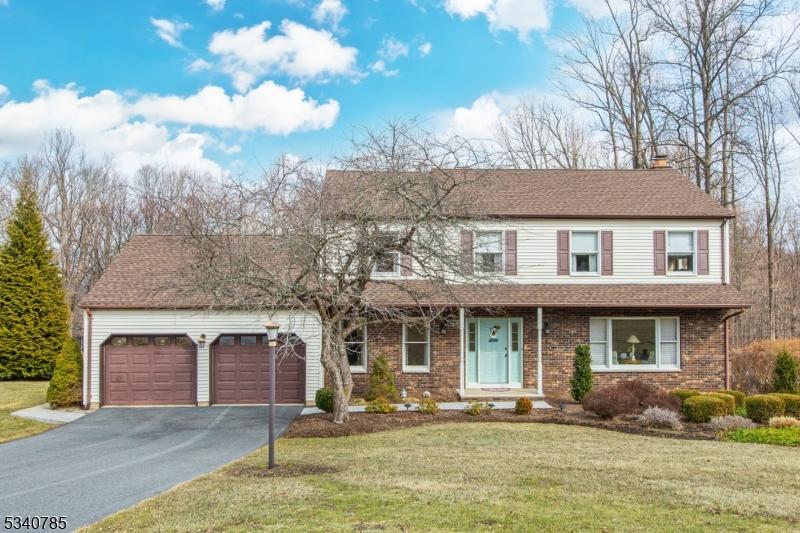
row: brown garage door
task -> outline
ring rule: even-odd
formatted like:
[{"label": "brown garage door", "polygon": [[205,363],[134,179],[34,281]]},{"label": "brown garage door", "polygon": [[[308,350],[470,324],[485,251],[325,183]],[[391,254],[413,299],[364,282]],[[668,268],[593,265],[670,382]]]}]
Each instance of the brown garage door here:
[{"label": "brown garage door", "polygon": [[194,404],[196,395],[196,348],[189,338],[184,336],[114,336],[106,343],[104,351],[103,382],[103,404],[108,405],[163,405]]},{"label": "brown garage door", "polygon": [[[268,400],[269,365],[266,340],[265,335],[222,335],[213,346],[213,382],[212,386],[214,403],[223,404],[265,404]],[[291,337],[287,342],[281,341],[277,350],[276,401],[280,403],[303,403],[305,394],[305,346],[297,337]]]}]

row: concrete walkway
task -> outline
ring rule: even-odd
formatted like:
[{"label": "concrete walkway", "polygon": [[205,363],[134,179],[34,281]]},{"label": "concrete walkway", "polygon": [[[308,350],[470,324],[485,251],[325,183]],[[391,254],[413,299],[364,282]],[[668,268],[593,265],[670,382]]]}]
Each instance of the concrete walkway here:
[{"label": "concrete walkway", "polygon": [[55,410],[50,407],[48,403],[16,411],[10,414],[12,416],[34,420],[41,422],[55,424],[63,424],[72,422],[79,419],[88,413],[84,411],[72,410]]},{"label": "concrete walkway", "polygon": [[[469,402],[442,402],[437,404],[441,410],[464,410],[469,404]],[[515,401],[495,401],[486,403],[492,403],[495,409],[515,409]],[[552,407],[546,402],[542,400],[533,400],[533,409],[551,409]],[[323,411],[315,407],[307,407],[302,410],[301,415],[321,414]],[[395,404],[398,411],[416,411],[419,405],[413,402],[408,410],[404,404]],[[354,413],[365,412],[365,405],[349,406],[348,411]]]}]

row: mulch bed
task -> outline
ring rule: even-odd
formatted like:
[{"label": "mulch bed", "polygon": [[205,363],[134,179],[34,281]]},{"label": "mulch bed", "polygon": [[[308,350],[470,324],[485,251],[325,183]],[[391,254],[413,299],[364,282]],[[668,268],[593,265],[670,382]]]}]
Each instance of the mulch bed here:
[{"label": "mulch bed", "polygon": [[550,423],[590,427],[634,434],[678,439],[701,440],[715,440],[717,436],[702,424],[684,424],[683,430],[678,430],[644,427],[631,416],[610,420],[603,420],[593,415],[581,412],[565,413],[553,408],[553,410],[535,410],[529,415],[518,415],[508,410],[497,410],[479,415],[470,415],[461,411],[441,411],[436,415],[428,415],[415,412],[401,412],[386,414],[364,413],[351,413],[349,422],[345,424],[334,424],[332,414],[323,414],[300,416],[292,423],[283,436],[289,438],[336,437],[357,435],[432,424],[500,422],[519,423]]}]

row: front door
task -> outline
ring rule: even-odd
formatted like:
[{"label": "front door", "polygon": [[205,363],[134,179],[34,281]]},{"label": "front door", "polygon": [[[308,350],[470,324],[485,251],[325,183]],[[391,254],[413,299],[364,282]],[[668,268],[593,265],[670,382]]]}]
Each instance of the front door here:
[{"label": "front door", "polygon": [[479,362],[478,369],[480,384],[504,384],[508,383],[509,352],[508,347],[509,332],[508,331],[509,323],[508,319],[478,319],[479,329]]}]

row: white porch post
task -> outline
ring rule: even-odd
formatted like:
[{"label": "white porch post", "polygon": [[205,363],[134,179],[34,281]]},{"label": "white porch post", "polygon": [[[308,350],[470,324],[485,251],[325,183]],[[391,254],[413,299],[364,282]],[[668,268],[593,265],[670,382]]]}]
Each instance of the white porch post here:
[{"label": "white porch post", "polygon": [[459,349],[460,360],[459,383],[459,393],[461,397],[465,394],[465,390],[464,386],[465,382],[465,319],[465,312],[463,307],[459,307],[459,334],[460,338]]},{"label": "white porch post", "polygon": [[542,332],[543,328],[542,307],[538,307],[537,310],[537,387],[538,395],[543,395],[543,375],[542,352]]}]

